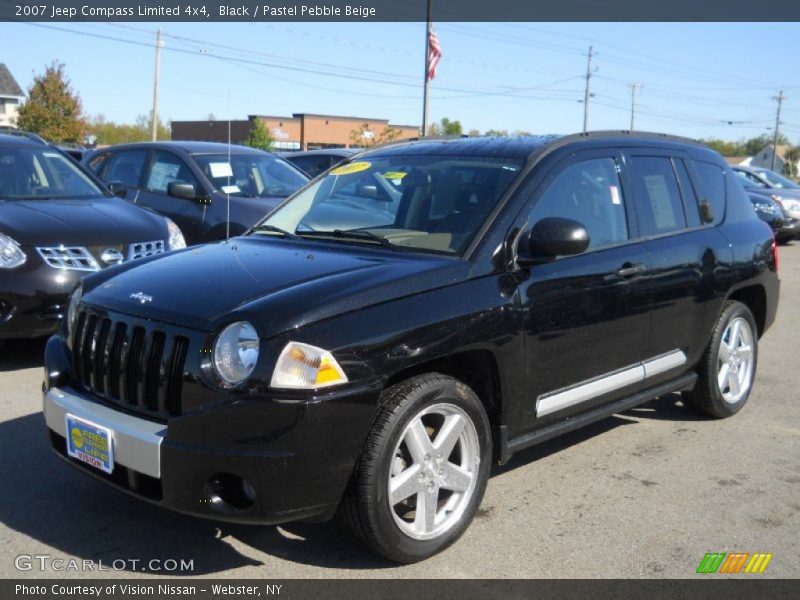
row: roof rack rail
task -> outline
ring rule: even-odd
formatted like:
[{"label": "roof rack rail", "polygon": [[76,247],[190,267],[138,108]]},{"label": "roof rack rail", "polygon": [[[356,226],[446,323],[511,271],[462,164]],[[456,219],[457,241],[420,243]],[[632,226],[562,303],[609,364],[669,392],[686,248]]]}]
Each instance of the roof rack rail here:
[{"label": "roof rack rail", "polygon": [[26,138],[44,145],[50,145],[48,142],[38,135],[30,132],[14,129],[4,129],[0,130],[0,134]]}]

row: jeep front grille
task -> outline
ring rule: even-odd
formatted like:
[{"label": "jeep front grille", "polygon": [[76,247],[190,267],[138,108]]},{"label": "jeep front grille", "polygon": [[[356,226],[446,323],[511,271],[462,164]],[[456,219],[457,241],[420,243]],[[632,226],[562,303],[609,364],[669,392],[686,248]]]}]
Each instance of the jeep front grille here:
[{"label": "jeep front grille", "polygon": [[54,268],[82,271],[97,271],[101,267],[86,247],[72,247],[58,246],[56,247],[37,247],[36,249],[47,265]]},{"label": "jeep front grille", "polygon": [[136,259],[164,253],[165,249],[164,240],[157,240],[155,241],[135,243],[130,245],[129,252],[129,260],[134,260]]},{"label": "jeep front grille", "polygon": [[77,383],[91,393],[107,401],[146,416],[162,419],[182,414],[181,397],[184,367],[189,346],[189,338],[178,335],[169,335],[155,327],[136,325],[94,314],[83,309],[77,316],[71,341],[74,377]]}]

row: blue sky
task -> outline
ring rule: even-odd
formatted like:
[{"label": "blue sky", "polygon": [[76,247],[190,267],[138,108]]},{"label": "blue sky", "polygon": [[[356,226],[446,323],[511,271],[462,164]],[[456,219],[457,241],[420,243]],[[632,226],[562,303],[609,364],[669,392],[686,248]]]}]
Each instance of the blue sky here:
[{"label": "blue sky", "polygon": [[[459,119],[465,128],[523,130],[538,133],[567,133],[581,130],[587,46],[592,42],[596,54],[589,122],[589,129],[627,128],[630,121],[630,83],[638,82],[636,128],[698,137],[745,138],[772,131],[778,89],[786,90],[781,127],[793,143],[800,143],[800,23],[659,24],[545,23],[441,23],[435,25],[444,51],[438,74],[432,84],[430,118]],[[59,23],[42,26],[20,23],[0,23],[0,57],[25,89],[36,72],[55,59],[63,62],[87,114],[104,114],[109,120],[130,121],[151,109],[155,30],[159,25],[166,35],[162,58],[160,115],[167,119],[243,118],[249,114],[288,115],[295,112],[337,114],[390,119],[393,123],[419,125],[421,117],[424,23],[131,23],[127,24]]]}]

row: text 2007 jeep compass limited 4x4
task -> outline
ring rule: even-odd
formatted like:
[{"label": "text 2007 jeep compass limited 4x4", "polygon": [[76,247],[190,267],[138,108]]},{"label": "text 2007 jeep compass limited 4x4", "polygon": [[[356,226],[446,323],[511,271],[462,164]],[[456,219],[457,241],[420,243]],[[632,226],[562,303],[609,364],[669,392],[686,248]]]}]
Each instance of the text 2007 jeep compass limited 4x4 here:
[{"label": "text 2007 jeep compass limited 4x4", "polygon": [[669,392],[683,392],[686,405],[713,417],[730,417],[745,405],[755,377],[758,339],[774,320],[778,300],[777,255],[771,231],[757,218],[741,187],[719,154],[687,140],[647,134],[602,133],[558,138],[425,140],[387,146],[360,154],[301,189],[246,236],[120,266],[89,276],[74,293],[62,331],[46,345],[45,419],[55,450],[72,464],[139,497],[185,513],[250,524],[340,516],[343,523],[374,550],[395,561],[411,562],[430,556],[455,541],[469,525],[482,498],[492,462],[506,462],[515,451]]}]

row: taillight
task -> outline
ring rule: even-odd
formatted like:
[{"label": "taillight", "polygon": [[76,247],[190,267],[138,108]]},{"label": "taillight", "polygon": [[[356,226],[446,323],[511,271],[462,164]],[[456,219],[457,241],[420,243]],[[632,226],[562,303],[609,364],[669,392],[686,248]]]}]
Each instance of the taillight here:
[{"label": "taillight", "polygon": [[773,236],[772,248],[773,256],[774,268],[777,273],[779,264],[779,255],[777,241]]}]

